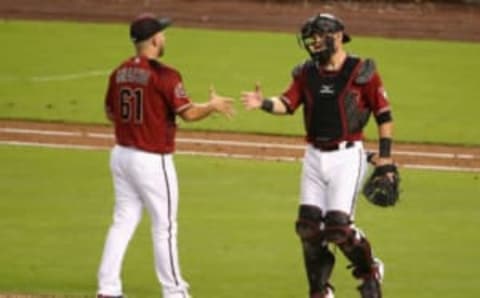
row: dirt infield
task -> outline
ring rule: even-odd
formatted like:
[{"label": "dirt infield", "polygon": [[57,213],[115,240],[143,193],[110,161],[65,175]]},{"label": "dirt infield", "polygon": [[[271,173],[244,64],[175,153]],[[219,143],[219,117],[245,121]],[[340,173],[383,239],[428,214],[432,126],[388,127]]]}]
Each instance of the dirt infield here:
[{"label": "dirt infield", "polygon": [[307,0],[296,4],[289,3],[279,4],[274,1],[192,0],[71,0],[18,0],[14,1],[0,1],[0,18],[43,19],[89,21],[128,21],[141,12],[149,11],[172,17],[178,26],[188,26],[233,29],[278,31],[295,32],[303,21],[313,14],[321,11],[334,13],[345,20],[349,31],[354,35],[458,40],[467,41],[480,41],[480,5],[460,5],[419,1],[415,4],[374,1],[360,3],[353,1],[326,1],[314,4]]},{"label": "dirt infield", "polygon": [[[301,137],[270,136],[250,134],[210,132],[179,130],[177,137],[177,153],[187,155],[200,155],[222,157],[278,161],[299,161],[303,156],[305,144]],[[104,150],[110,148],[114,142],[111,126],[31,122],[0,120],[0,144],[87,149],[99,149]],[[395,144],[393,156],[400,166],[408,168],[417,168],[437,170],[480,172],[480,147],[468,147],[410,144]],[[366,142],[366,148],[371,151],[376,151],[376,144]]]}]

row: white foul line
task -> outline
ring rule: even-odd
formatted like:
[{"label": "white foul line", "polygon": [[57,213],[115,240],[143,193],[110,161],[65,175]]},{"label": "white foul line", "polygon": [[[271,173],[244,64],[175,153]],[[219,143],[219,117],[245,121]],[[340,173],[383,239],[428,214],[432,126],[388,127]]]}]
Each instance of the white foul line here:
[{"label": "white foul line", "polygon": [[[235,141],[213,140],[209,140],[194,138],[183,138],[179,137],[175,139],[177,143],[195,143],[217,145],[222,145],[244,147],[255,147],[268,148],[289,149],[293,149],[304,150],[306,146],[302,145],[295,145],[275,143],[267,143],[244,141]],[[113,135],[106,133],[87,133],[87,136],[95,138],[108,139],[113,139]]]},{"label": "white foul line", "polygon": [[17,141],[0,141],[0,144],[5,145],[21,146],[38,147],[48,148],[63,149],[72,149],[93,150],[103,150],[108,149],[111,147],[105,146],[100,146],[80,145],[66,144],[48,143]]},{"label": "white foul line", "polygon": [[436,170],[443,171],[451,171],[472,172],[480,172],[480,168],[467,168],[463,167],[447,166],[427,165],[415,164],[403,164],[402,167],[414,169]]},{"label": "white foul line", "polygon": [[232,141],[214,140],[210,140],[191,138],[177,138],[177,142],[182,143],[196,143],[205,144],[222,145],[242,147],[253,147],[257,148],[259,147],[264,148],[287,149],[293,149],[304,150],[306,146],[302,145],[295,145],[276,143],[266,143],[246,141]]},{"label": "white foul line", "polygon": [[225,153],[211,152],[189,151],[177,150],[176,153],[183,155],[201,156],[216,157],[230,158],[241,159],[255,160],[256,159],[258,160],[273,161],[294,162],[303,160],[301,158],[289,157],[280,156],[276,157],[269,157],[261,155],[243,154],[235,154]]},{"label": "white foul line", "polygon": [[[180,155],[188,155],[212,157],[231,158],[240,159],[273,161],[294,162],[298,162],[303,159],[297,158],[280,156],[276,157],[268,157],[257,155],[239,154],[199,152],[197,151],[186,151],[178,150],[176,153]],[[79,145],[66,144],[46,143],[33,142],[13,141],[0,141],[0,145],[29,146],[36,147],[70,149],[93,150],[106,150],[110,149],[110,146],[101,146]],[[446,166],[405,164],[401,166],[404,168],[428,170],[447,171],[474,172],[480,172],[480,168],[470,168]]]},{"label": "white foul line", "polygon": [[[306,145],[299,145],[276,143],[268,143],[245,141],[208,140],[195,138],[184,138],[178,137],[175,142],[182,143],[193,143],[204,144],[232,146],[242,147],[283,149],[304,150]],[[400,155],[420,157],[426,157],[448,159],[474,159],[475,155],[469,154],[441,153],[424,152],[402,151],[393,150],[393,155]],[[71,132],[47,130],[11,128],[0,128],[0,130],[9,133],[37,134],[44,135],[71,136],[81,137],[83,133],[77,132]],[[86,132],[85,135],[89,137],[105,139],[114,139],[113,134],[109,133],[96,133]]]},{"label": "white foul line", "polygon": [[87,133],[86,135],[89,137],[95,138],[108,139],[114,139],[114,135],[110,133]]},{"label": "white foul line", "polygon": [[78,79],[90,77],[104,76],[108,75],[111,71],[103,70],[94,70],[92,71],[77,73],[59,75],[45,76],[37,76],[30,78],[31,81],[36,82],[40,82],[61,81],[65,81]]},{"label": "white foul line", "polygon": [[29,129],[8,128],[0,128],[0,131],[8,133],[29,134],[45,135],[60,136],[81,136],[81,133],[77,132],[58,131],[50,130]]},{"label": "white foul line", "polygon": [[93,77],[105,76],[109,75],[110,71],[108,70],[94,70],[90,71],[76,73],[53,75],[38,76],[28,77],[6,76],[0,77],[0,83],[6,83],[18,81],[28,81],[36,83],[50,82],[55,81],[66,81],[79,79]]},{"label": "white foul line", "polygon": [[421,152],[401,151],[393,150],[394,154],[400,155],[420,157],[430,157],[439,158],[452,159],[456,158],[461,159],[474,159],[475,157],[474,155],[470,154],[466,154],[446,153],[439,153]]}]

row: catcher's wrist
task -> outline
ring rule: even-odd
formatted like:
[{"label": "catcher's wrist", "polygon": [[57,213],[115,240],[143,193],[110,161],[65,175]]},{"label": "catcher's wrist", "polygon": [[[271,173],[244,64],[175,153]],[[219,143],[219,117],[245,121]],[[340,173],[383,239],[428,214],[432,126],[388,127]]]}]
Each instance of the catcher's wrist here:
[{"label": "catcher's wrist", "polygon": [[270,99],[268,98],[264,98],[262,101],[260,108],[265,111],[272,114],[274,106],[274,102]]},{"label": "catcher's wrist", "polygon": [[378,166],[389,165],[394,164],[394,163],[392,158],[379,158],[381,157],[377,158],[376,163],[375,165]]},{"label": "catcher's wrist", "polygon": [[379,157],[382,158],[390,158],[391,156],[391,150],[392,140],[391,138],[382,137],[379,141]]}]

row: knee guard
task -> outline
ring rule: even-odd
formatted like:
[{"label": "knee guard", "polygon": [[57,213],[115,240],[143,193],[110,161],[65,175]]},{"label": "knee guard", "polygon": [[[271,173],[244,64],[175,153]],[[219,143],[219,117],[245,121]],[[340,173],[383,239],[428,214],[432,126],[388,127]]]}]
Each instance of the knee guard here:
[{"label": "knee guard", "polygon": [[296,222],[296,232],[302,240],[306,240],[315,238],[319,237],[321,233],[322,215],[322,210],[314,206],[306,205],[301,205],[299,208],[298,218]]},{"label": "knee guard", "polygon": [[351,237],[353,232],[352,227],[352,222],[349,215],[345,213],[338,211],[328,211],[325,217],[325,236],[327,241],[334,243],[338,245],[345,242]]}]

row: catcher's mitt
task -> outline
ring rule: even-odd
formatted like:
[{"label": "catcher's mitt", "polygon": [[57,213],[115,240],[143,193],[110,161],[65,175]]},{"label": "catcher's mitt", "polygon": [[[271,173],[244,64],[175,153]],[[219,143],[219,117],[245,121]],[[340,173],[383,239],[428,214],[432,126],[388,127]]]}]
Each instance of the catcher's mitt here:
[{"label": "catcher's mitt", "polygon": [[392,164],[377,166],[371,176],[367,180],[363,188],[363,193],[368,200],[372,203],[376,205],[384,207],[393,206],[396,204],[399,198],[399,190],[400,176],[396,165]]}]

